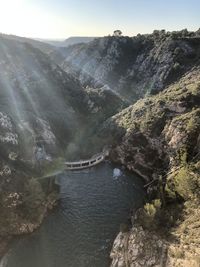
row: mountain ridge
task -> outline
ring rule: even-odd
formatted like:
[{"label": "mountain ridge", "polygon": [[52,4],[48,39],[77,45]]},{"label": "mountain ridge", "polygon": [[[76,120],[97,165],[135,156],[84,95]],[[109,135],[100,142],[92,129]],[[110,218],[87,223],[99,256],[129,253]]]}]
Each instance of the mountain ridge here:
[{"label": "mountain ridge", "polygon": [[98,38],[87,44],[78,44],[64,49],[60,51],[63,59],[58,63],[66,72],[70,73],[79,79],[83,86],[89,85],[94,87],[100,84],[105,85],[116,91],[128,100],[135,101],[149,93],[158,92],[171,83],[180,78],[182,74],[187,71],[190,66],[192,67],[199,58],[199,31],[193,32],[189,32],[185,30],[178,32],[167,32],[163,31],[156,31],[152,34],[144,35],[138,35],[134,37],[114,36],[109,36]]}]

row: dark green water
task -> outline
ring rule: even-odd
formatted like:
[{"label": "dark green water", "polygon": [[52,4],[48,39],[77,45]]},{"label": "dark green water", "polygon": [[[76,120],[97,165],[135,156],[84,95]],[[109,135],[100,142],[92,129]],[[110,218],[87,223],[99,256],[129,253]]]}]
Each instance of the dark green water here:
[{"label": "dark green water", "polygon": [[9,252],[0,264],[0,267],[107,267],[110,263],[109,255],[114,239],[119,231],[119,225],[127,220],[131,208],[135,209],[142,204],[143,196],[142,185],[140,180],[137,176],[126,173],[117,178],[113,178],[113,166],[107,163],[105,163],[89,170],[64,174],[59,177],[59,183],[61,187],[60,198],[60,204],[45,220],[39,230],[32,234],[21,238],[15,241]]}]

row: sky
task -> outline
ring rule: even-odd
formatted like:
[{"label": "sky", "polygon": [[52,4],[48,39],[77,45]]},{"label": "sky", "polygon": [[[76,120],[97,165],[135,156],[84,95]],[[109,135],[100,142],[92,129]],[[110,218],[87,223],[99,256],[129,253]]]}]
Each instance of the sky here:
[{"label": "sky", "polygon": [[113,33],[114,30],[119,29],[126,35],[134,36],[138,33],[150,33],[155,29],[178,30],[186,28],[189,30],[197,30],[200,26],[200,0],[0,0],[0,32],[4,33],[17,35],[26,37],[50,39],[64,39],[71,36],[104,36]]}]

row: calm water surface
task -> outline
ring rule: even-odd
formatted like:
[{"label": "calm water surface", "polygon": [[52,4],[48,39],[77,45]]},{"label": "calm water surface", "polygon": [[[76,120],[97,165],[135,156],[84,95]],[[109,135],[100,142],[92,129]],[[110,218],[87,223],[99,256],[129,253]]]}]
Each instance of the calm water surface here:
[{"label": "calm water surface", "polygon": [[31,235],[28,235],[15,241],[9,252],[0,264],[0,266],[7,267],[108,267],[110,262],[109,255],[112,245],[114,239],[119,230],[120,223],[126,222],[130,213],[130,209],[139,207],[142,203],[143,199],[142,183],[138,177],[129,173],[123,173],[122,177],[113,178],[113,167],[108,162],[91,169],[78,172],[72,172],[61,175],[58,179],[60,186],[60,205],[45,220],[40,229]]}]

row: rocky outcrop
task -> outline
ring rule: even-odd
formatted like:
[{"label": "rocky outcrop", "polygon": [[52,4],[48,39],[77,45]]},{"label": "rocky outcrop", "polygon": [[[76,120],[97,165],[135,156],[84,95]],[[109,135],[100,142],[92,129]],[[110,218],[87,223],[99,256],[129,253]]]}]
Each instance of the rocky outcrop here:
[{"label": "rocky outcrop", "polygon": [[[45,158],[48,154],[48,146],[52,148],[55,146],[55,137],[51,131],[50,127],[46,121],[35,121],[35,128],[32,128],[28,122],[23,121],[19,128],[9,115],[4,112],[0,112],[0,176],[0,211],[1,215],[0,220],[0,257],[4,254],[11,239],[15,235],[30,233],[40,225],[47,211],[56,200],[56,194],[54,193],[44,194],[40,184],[36,179],[31,187],[30,178],[38,175],[38,170],[34,170],[34,166],[36,166],[36,154],[37,146],[36,139],[37,135],[45,136],[46,151]],[[35,218],[25,214],[28,208],[29,212],[35,214]],[[21,139],[23,135],[24,140]],[[28,150],[26,145],[28,145]]]},{"label": "rocky outcrop", "polygon": [[157,231],[152,231],[152,229],[147,229],[135,223],[129,232],[120,232],[114,242],[110,256],[112,260],[111,267],[177,267],[185,267],[190,266],[195,267],[199,267],[199,261],[200,249],[198,245],[199,243],[199,234],[200,230],[198,217],[200,211],[198,206],[194,206],[188,211],[184,211],[183,217],[176,226],[170,230],[170,234],[166,239],[166,232],[161,231],[168,231],[162,224]]},{"label": "rocky outcrop", "polygon": [[110,256],[112,260],[111,267],[151,267],[155,266],[158,267],[162,267],[166,265],[167,257],[167,253],[168,247],[166,241],[161,238],[157,234],[146,231],[140,226],[134,226],[129,232],[125,233],[120,232],[114,242],[112,250]]},{"label": "rocky outcrop", "polygon": [[135,171],[147,181],[163,173],[177,163],[177,153],[185,148],[188,152],[188,157],[194,157],[198,152],[197,146],[199,135],[199,110],[200,102],[199,89],[200,73],[197,68],[182,78],[179,82],[171,86],[158,95],[146,98],[127,108],[107,121],[102,127],[99,132],[99,136],[114,147],[111,150],[110,156],[112,160],[124,165],[130,170]]}]

